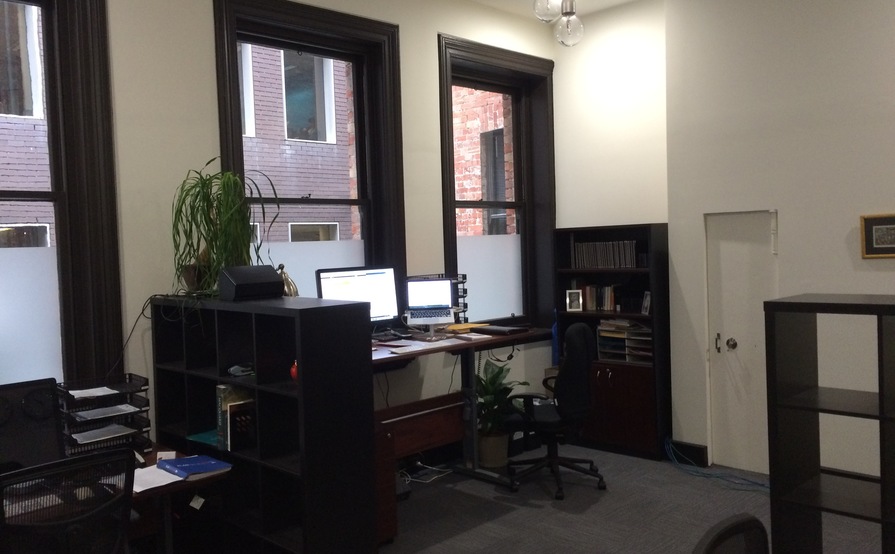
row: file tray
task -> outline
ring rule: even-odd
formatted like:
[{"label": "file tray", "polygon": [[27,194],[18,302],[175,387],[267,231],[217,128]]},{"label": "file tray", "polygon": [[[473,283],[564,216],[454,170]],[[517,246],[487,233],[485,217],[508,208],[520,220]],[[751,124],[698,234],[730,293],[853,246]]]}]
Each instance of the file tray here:
[{"label": "file tray", "polygon": [[148,378],[139,375],[128,373],[105,378],[92,379],[61,383],[57,385],[60,410],[63,416],[63,431],[66,454],[70,456],[109,448],[128,447],[146,452],[151,451],[152,446],[149,436],[151,423],[148,417],[149,401],[146,395],[148,390]]}]

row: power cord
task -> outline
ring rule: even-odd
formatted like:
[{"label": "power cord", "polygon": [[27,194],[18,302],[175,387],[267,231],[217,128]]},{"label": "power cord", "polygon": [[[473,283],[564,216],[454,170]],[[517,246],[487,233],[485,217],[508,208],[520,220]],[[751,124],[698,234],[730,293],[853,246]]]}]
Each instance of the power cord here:
[{"label": "power cord", "polygon": [[[408,481],[423,483],[430,483],[447,475],[453,472],[451,469],[440,468],[427,465],[418,460],[415,462],[414,467],[421,469],[417,474],[411,474],[405,470],[401,472],[407,475]],[[427,475],[429,477],[417,477],[420,473]]]},{"label": "power cord", "polygon": [[[754,480],[742,477],[729,473],[711,471],[698,468],[695,463],[677,450],[670,439],[666,439],[665,444],[666,454],[676,468],[688,474],[693,476],[720,480],[733,486],[728,488],[735,490],[765,492],[769,492],[769,484],[764,482]],[[678,459],[679,456],[690,465],[683,465]]]},{"label": "power cord", "polygon": [[140,312],[136,318],[123,344],[121,353],[117,360],[109,369],[105,375],[105,377],[109,377],[122,362],[128,345],[132,337],[138,322],[141,318],[145,318],[151,321],[151,315],[147,315],[146,311],[151,304],[152,299],[163,295],[153,294],[145,300]]}]

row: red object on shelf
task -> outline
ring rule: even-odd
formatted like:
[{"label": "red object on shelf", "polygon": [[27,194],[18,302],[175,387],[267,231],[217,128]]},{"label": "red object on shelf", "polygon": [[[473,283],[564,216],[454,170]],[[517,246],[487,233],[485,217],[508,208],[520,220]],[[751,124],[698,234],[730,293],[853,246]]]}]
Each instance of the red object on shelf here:
[{"label": "red object on shelf", "polygon": [[290,374],[293,380],[297,381],[298,379],[298,370],[297,359],[292,365],[290,369]]}]

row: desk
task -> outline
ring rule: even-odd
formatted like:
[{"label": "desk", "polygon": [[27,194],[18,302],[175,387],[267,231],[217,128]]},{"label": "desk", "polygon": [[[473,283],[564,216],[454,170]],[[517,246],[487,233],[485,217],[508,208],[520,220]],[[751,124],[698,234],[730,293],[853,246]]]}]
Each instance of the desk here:
[{"label": "desk", "polygon": [[[224,472],[190,480],[179,480],[160,486],[133,493],[132,500],[133,509],[141,515],[137,521],[132,521],[128,535],[130,540],[161,534],[163,540],[156,539],[156,551],[168,554],[173,554],[174,550],[173,537],[173,515],[172,498],[176,495],[182,493],[189,493],[193,495],[201,488],[219,481],[225,477],[228,472]],[[155,448],[152,452],[144,456],[147,468],[155,464],[159,450],[164,451],[169,449]]]},{"label": "desk", "polygon": [[550,340],[553,336],[549,329],[533,328],[517,334],[496,336],[468,341],[452,338],[436,342],[393,341],[418,345],[418,349],[400,354],[391,354],[385,346],[372,351],[374,372],[383,367],[395,367],[421,356],[444,352],[459,356],[461,365],[461,391],[379,410],[375,413],[376,445],[377,536],[380,543],[391,540],[397,534],[395,486],[395,466],[397,459],[425,450],[462,441],[463,449],[463,463],[454,470],[469,476],[504,486],[511,487],[510,480],[503,476],[480,468],[478,464],[478,431],[475,388],[475,356],[478,351],[521,344]]}]

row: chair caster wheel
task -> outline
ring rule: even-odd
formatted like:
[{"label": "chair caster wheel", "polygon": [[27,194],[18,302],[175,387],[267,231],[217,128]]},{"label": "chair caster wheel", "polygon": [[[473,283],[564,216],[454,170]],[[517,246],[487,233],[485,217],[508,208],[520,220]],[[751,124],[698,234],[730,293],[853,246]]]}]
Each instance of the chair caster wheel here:
[{"label": "chair caster wheel", "polygon": [[598,483],[598,489],[601,490],[606,490],[606,485],[604,480],[600,480]]},{"label": "chair caster wheel", "polygon": [[564,498],[564,492],[561,490],[557,490],[555,494],[555,499],[558,500],[563,500]]}]

